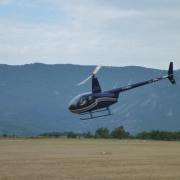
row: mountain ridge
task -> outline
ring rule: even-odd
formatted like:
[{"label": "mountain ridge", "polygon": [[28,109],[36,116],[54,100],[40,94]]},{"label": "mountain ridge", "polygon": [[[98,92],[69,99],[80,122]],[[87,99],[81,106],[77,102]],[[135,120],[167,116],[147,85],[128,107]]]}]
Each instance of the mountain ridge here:
[{"label": "mountain ridge", "polygon": [[[0,64],[0,66],[6,66],[13,67],[17,67],[21,66],[20,67],[24,66],[39,65],[49,66],[64,65],[76,66],[85,67],[93,67],[98,66],[94,64],[90,65],[91,64],[87,65],[77,64],[66,63],[62,64],[56,63],[58,64],[52,64],[37,62],[34,63],[20,64],[15,65],[7,64]],[[155,70],[159,70],[163,71],[164,70],[166,71],[167,69],[162,69],[150,67],[142,66],[135,65],[119,66],[101,65],[103,66],[101,67],[104,67],[109,68],[107,67],[114,68],[121,68],[128,67],[126,68],[137,67],[142,68]],[[176,69],[176,68],[175,66],[175,71],[180,71],[180,69]],[[168,64],[167,67],[168,68]]]},{"label": "mountain ridge", "polygon": [[[90,81],[82,86],[77,86],[77,84],[91,73],[95,66],[91,65],[90,66],[66,64],[59,64],[51,65],[40,63],[32,63],[34,64],[20,65],[0,65],[0,132],[1,134],[5,133],[23,135],[33,135],[51,131],[68,131],[72,130],[81,132],[82,131],[93,131],[99,127],[107,127],[111,129],[120,125],[124,125],[132,134],[144,130],[158,129],[163,130],[179,130],[180,124],[178,108],[180,104],[179,86],[180,70],[176,70],[175,74],[177,81],[177,85],[173,86],[166,80],[150,85],[132,90],[126,93],[120,94],[119,102],[114,106],[112,108],[113,115],[110,117],[97,119],[84,122],[80,121],[78,116],[69,112],[68,109],[68,103],[75,95],[91,90],[91,85]],[[115,67],[105,66],[97,75],[103,90],[107,90],[115,87],[124,86],[130,83],[134,83],[167,74],[167,71],[135,66]]]}]

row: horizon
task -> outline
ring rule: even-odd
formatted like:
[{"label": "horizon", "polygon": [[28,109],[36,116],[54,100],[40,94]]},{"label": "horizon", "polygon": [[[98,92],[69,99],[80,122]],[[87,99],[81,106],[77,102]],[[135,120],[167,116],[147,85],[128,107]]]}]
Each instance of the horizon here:
[{"label": "horizon", "polygon": [[[80,64],[64,63],[57,63],[53,64],[40,62],[32,62],[34,63],[20,64],[10,64],[0,63],[0,67],[1,65],[10,66],[21,66],[32,65],[39,64],[52,66],[57,65],[66,65],[79,66],[88,67],[92,66],[94,67],[98,65],[92,64]],[[131,67],[138,67],[148,69],[162,70],[166,70],[164,71],[168,70],[168,65],[170,64],[168,64],[166,69],[162,69],[158,68],[149,67],[137,65],[132,65],[118,66],[106,65],[102,65],[102,67],[109,67],[116,68]],[[175,71],[179,71],[180,69],[180,68],[176,68],[174,65],[174,69]]]}]

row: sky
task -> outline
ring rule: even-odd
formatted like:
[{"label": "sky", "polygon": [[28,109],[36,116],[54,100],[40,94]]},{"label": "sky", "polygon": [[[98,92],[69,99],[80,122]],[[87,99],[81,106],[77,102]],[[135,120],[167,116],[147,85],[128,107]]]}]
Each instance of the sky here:
[{"label": "sky", "polygon": [[98,64],[112,66],[129,66],[133,65],[161,69],[166,69],[170,61],[174,61],[175,69],[180,69],[180,0],[102,0],[0,0],[0,64],[9,64],[14,65],[34,63],[37,62],[49,64],[69,64],[96,65]]}]

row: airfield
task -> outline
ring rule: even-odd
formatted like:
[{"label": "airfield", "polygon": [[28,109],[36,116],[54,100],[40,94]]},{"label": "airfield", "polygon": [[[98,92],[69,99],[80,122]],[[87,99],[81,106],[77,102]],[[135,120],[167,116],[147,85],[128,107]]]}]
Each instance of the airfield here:
[{"label": "airfield", "polygon": [[180,142],[147,141],[139,140],[113,140],[85,139],[64,139],[58,138],[56,139],[0,139],[0,180],[58,180],[69,180],[73,179],[78,180],[132,180],[162,180],[180,180]]}]

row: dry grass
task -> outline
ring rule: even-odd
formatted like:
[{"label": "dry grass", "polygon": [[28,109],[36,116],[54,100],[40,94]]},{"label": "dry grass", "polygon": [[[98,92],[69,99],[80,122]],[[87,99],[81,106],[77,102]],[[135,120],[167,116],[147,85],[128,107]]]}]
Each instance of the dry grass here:
[{"label": "dry grass", "polygon": [[0,180],[62,180],[66,179],[87,180],[111,180],[115,179],[120,180],[154,180],[158,179],[173,180],[180,180],[180,142],[143,141],[133,140],[79,140],[57,139],[0,139]]}]

